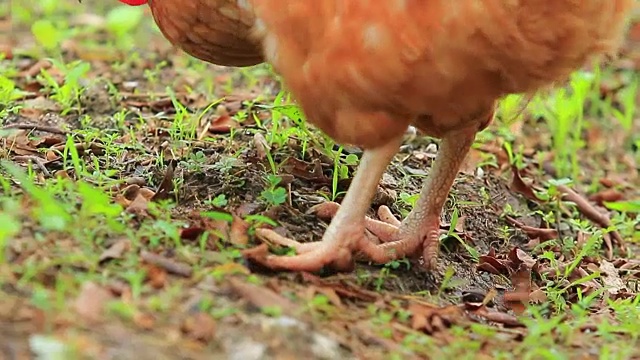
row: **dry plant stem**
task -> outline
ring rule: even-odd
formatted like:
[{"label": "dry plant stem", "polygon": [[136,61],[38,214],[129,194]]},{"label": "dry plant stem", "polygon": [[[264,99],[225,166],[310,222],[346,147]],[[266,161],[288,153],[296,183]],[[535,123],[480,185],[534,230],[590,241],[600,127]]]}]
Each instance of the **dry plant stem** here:
[{"label": "dry plant stem", "polygon": [[20,161],[31,162],[35,164],[42,172],[45,176],[49,177],[52,175],[51,174],[46,167],[46,165],[47,161],[43,159],[36,156],[27,155],[24,155],[20,156],[14,156],[13,159],[15,161]]},{"label": "dry plant stem", "polygon": [[142,251],[139,256],[146,262],[160,267],[168,271],[169,273],[185,277],[190,277],[193,273],[193,269],[189,265],[172,260],[157,254],[146,251]]},{"label": "dry plant stem", "polygon": [[[603,228],[607,228],[611,226],[610,218],[605,214],[603,214],[590,204],[588,200],[567,186],[561,185],[557,187],[563,194],[563,199],[570,201],[575,203],[579,211],[589,219],[598,225]],[[611,236],[623,252],[626,249],[623,237],[616,231],[614,230],[610,232]]]},{"label": "dry plant stem", "polygon": [[18,130],[41,131],[59,135],[66,135],[68,132],[58,128],[54,127],[46,126],[35,124],[12,124],[8,125],[1,127],[2,130],[14,130],[14,129]]}]

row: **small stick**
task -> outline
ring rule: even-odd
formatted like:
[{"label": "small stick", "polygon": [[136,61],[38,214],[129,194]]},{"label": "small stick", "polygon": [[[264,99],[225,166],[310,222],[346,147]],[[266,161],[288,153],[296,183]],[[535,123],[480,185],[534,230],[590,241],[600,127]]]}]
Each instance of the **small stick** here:
[{"label": "small stick", "polygon": [[37,165],[37,167],[46,175],[44,176],[50,177],[51,173],[47,170],[45,165],[46,161],[43,159],[36,156],[30,155],[19,155],[13,157],[14,162],[15,161],[30,161]]},{"label": "small stick", "polygon": [[13,124],[2,127],[2,130],[9,130],[16,129],[20,130],[41,131],[61,135],[67,135],[68,132],[58,128],[54,127],[45,126],[36,124]]},{"label": "small stick", "polygon": [[192,268],[188,264],[180,263],[157,254],[152,253],[147,251],[142,251],[140,255],[144,261],[151,264],[156,265],[166,270],[171,273],[185,277],[191,277],[193,272]]},{"label": "small stick", "polygon": [[[605,214],[598,211],[587,199],[565,185],[561,185],[557,187],[563,194],[563,199],[573,202],[577,205],[578,210],[590,220],[603,228],[607,228],[611,225],[610,218]],[[617,231],[614,230],[610,232],[611,236],[622,250],[625,251],[625,245],[624,240]]]}]

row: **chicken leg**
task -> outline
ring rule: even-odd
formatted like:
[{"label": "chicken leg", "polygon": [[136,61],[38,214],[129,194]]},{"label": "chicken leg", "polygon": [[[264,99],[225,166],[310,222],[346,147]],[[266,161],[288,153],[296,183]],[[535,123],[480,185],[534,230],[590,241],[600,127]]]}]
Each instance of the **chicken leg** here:
[{"label": "chicken leg", "polygon": [[403,137],[399,136],[381,147],[366,150],[363,155],[359,166],[341,206],[336,212],[329,226],[325,231],[322,241],[303,244],[283,237],[271,230],[263,229],[256,229],[256,236],[265,242],[294,247],[299,254],[294,256],[277,256],[269,255],[260,257],[245,253],[250,257],[269,268],[296,271],[318,271],[326,265],[330,265],[338,271],[350,271],[353,267],[353,255],[358,252],[369,253],[375,246],[365,235],[365,215],[377,188],[378,183],[388,164],[397,152]]},{"label": "chicken leg", "polygon": [[[426,269],[436,269],[439,247],[440,223],[440,214],[459,169],[475,138],[476,130],[472,128],[450,133],[443,137],[439,152],[434,162],[430,173],[414,207],[404,221],[399,222],[385,206],[378,210],[381,221],[367,218],[365,224],[366,229],[375,235],[383,243],[377,246],[378,251],[388,254],[390,249],[394,249],[396,254],[404,254],[411,256],[423,255],[424,262]],[[387,261],[394,260],[390,257]]]},{"label": "chicken leg", "polygon": [[[258,229],[256,233],[261,240],[269,243],[292,247],[297,251],[298,255],[292,256],[278,256],[252,257],[269,268],[296,271],[316,271],[329,264],[339,271],[349,271],[353,266],[353,256],[360,252],[366,259],[380,264],[407,256],[418,256],[422,253],[427,269],[434,269],[437,263],[439,240],[439,219],[441,211],[460,166],[472,144],[477,130],[472,128],[448,133],[442,140],[441,147],[415,207],[404,221],[400,223],[391,216],[387,216],[382,222],[365,217],[367,208],[383,172],[397,150],[399,143],[398,139],[380,148],[365,151],[351,186],[341,206],[327,202],[326,214],[336,213],[320,242],[302,243],[283,237],[269,229]],[[377,236],[384,243],[376,244],[367,237],[365,229]]]}]

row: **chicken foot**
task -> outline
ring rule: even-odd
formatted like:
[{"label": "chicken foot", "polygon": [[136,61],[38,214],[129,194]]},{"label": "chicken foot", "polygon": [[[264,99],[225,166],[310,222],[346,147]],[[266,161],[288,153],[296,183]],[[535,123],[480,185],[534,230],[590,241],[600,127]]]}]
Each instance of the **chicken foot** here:
[{"label": "chicken foot", "polygon": [[[371,241],[382,244],[376,245],[375,254],[366,254],[372,259],[381,259],[383,254],[405,254],[405,256],[418,256],[422,253],[426,269],[434,269],[437,264],[439,246],[440,224],[440,214],[459,169],[474,140],[477,131],[470,129],[448,134],[442,140],[440,150],[434,162],[430,173],[421,191],[419,198],[410,214],[401,222],[395,218],[388,207],[382,205],[378,210],[379,221],[368,217],[365,218],[365,229],[376,238]],[[311,210],[324,218],[329,218],[341,208],[339,204],[332,202],[327,202],[314,206]],[[397,256],[387,258],[385,262],[395,260]],[[304,246],[309,243],[299,244]]]},{"label": "chicken foot", "polygon": [[[422,253],[426,269],[436,268],[439,247],[440,221],[440,214],[459,169],[475,138],[476,129],[465,129],[450,133],[443,137],[440,149],[416,205],[404,221],[400,222],[388,211],[382,209],[381,220],[375,220],[365,216],[368,204],[373,196],[379,180],[393,154],[387,153],[397,150],[397,141],[380,149],[365,151],[359,168],[342,205],[326,203],[315,206],[312,211],[323,217],[330,217],[335,214],[321,242],[301,243],[284,237],[269,229],[259,229],[256,234],[262,240],[269,243],[292,247],[297,251],[298,255],[291,257],[283,256],[277,257],[269,255],[262,259],[255,259],[270,268],[297,271],[317,271],[325,265],[331,265],[338,271],[349,271],[353,265],[353,256],[358,254],[370,261],[380,264],[408,256],[418,256]],[[373,234],[382,243],[378,244],[369,234]]]},{"label": "chicken foot", "polygon": [[350,271],[353,267],[353,255],[359,252],[367,254],[376,252],[374,243],[369,240],[365,234],[365,217],[382,175],[393,157],[397,152],[402,140],[401,135],[381,147],[365,150],[355,176],[343,201],[325,232],[321,241],[301,244],[294,240],[285,238],[268,229],[257,229],[256,234],[258,238],[267,243],[294,247],[298,254],[294,256],[259,255],[250,250],[244,254],[268,268],[295,271],[317,271],[328,265],[339,271]]}]

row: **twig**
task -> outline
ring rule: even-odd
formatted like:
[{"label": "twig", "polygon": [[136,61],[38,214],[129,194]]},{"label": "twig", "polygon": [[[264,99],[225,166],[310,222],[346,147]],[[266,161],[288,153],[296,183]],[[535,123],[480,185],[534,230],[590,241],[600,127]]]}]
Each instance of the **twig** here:
[{"label": "twig", "polygon": [[61,135],[67,135],[68,132],[58,128],[54,127],[46,126],[35,124],[13,124],[2,127],[2,130],[9,130],[16,129],[20,130],[41,131]]},{"label": "twig", "polygon": [[14,156],[13,159],[15,161],[31,161],[31,162],[36,164],[39,169],[46,175],[44,176],[50,177],[51,173],[47,170],[45,164],[48,162],[43,159],[36,156],[30,155],[21,155],[17,156]]},{"label": "twig", "polygon": [[[575,203],[580,212],[591,221],[603,228],[607,228],[611,226],[611,224],[609,216],[598,211],[587,199],[565,185],[561,185],[557,187],[563,194],[563,199]],[[616,230],[611,230],[610,234],[621,250],[625,251],[625,245],[624,240]],[[610,254],[612,254],[612,249],[610,249]],[[611,246],[610,242],[606,245]]]},{"label": "twig", "polygon": [[144,261],[151,264],[156,265],[166,270],[171,273],[185,277],[191,277],[193,272],[192,268],[188,264],[180,263],[157,254],[145,251],[142,251],[140,255]]}]

